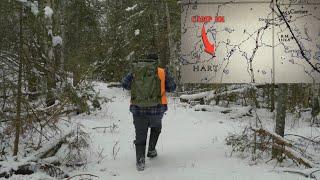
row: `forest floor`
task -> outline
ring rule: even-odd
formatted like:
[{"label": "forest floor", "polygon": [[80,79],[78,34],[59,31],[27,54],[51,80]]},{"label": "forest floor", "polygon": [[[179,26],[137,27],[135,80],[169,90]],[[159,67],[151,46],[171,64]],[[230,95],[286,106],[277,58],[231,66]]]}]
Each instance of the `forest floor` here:
[{"label": "forest floor", "polygon": [[[267,163],[263,162],[252,162],[248,157],[235,154],[231,156],[231,147],[227,146],[225,140],[229,133],[240,132],[253,118],[245,117],[239,118],[241,113],[246,111],[246,107],[233,107],[231,113],[224,114],[219,107],[213,108],[213,112],[196,111],[187,104],[180,103],[178,99],[169,97],[169,109],[163,119],[163,128],[157,145],[158,157],[151,159],[147,158],[145,171],[137,172],[135,165],[135,151],[133,141],[135,135],[132,116],[129,110],[129,93],[119,88],[108,88],[106,84],[102,83],[96,83],[96,89],[101,92],[99,95],[113,100],[102,105],[102,109],[96,111],[89,115],[80,115],[72,117],[72,121],[81,123],[90,136],[90,152],[88,163],[85,168],[81,168],[70,173],[71,175],[82,174],[90,174],[100,177],[97,179],[108,180],[165,180],[180,179],[189,180],[193,179],[198,180],[210,180],[214,179],[221,180],[288,180],[309,179],[299,175],[290,173],[286,173],[277,171],[278,168],[273,161]],[[272,129],[273,120],[272,114],[264,113],[266,110],[262,109],[260,113],[266,126]],[[288,125],[286,131],[291,131],[305,133],[309,133],[304,125],[299,124],[295,124],[293,129],[291,123],[287,123]],[[111,127],[105,129],[95,127]]]}]

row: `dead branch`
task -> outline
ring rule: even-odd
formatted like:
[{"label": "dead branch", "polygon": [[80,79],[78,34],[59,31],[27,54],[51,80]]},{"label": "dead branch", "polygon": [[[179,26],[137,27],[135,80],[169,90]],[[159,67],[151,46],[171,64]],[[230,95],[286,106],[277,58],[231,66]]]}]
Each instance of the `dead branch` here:
[{"label": "dead branch", "polygon": [[98,178],[100,177],[92,174],[78,174],[73,176],[72,176],[67,179],[68,180],[69,180],[75,177],[82,176],[90,176]]},{"label": "dead branch", "polygon": [[113,159],[115,160],[120,149],[120,147],[117,147],[119,142],[118,140],[114,145],[113,148]]},{"label": "dead branch", "polygon": [[305,173],[300,171],[290,170],[278,170],[278,171],[290,173],[297,174],[301,175],[307,178],[310,177],[310,174]]},{"label": "dead branch", "polygon": [[91,128],[95,130],[96,129],[104,129],[111,128],[111,126],[107,126],[105,127],[95,127]]},{"label": "dead branch", "polygon": [[279,145],[274,143],[273,145],[272,143],[272,147],[280,151],[284,154],[289,158],[293,160],[294,160],[300,164],[301,164],[308,168],[312,168],[313,167],[313,163],[309,161],[309,160],[298,155],[297,155],[293,149],[283,146],[281,146]]},{"label": "dead branch", "polygon": [[294,134],[284,134],[284,136],[295,136],[306,140],[311,142],[315,144],[319,143],[320,142],[314,141],[314,140],[300,135]]},{"label": "dead branch", "polygon": [[288,169],[281,169],[277,171],[292,173],[301,175],[307,178],[315,178],[316,180],[316,176],[314,174],[315,172],[319,172],[320,170],[318,169],[311,168],[311,169],[307,171],[305,170]]}]

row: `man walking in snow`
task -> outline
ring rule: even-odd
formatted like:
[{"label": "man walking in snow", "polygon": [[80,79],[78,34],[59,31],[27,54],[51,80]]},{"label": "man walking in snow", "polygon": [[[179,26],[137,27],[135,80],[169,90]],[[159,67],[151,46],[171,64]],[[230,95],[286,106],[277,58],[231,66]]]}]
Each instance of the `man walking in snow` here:
[{"label": "man walking in snow", "polygon": [[136,165],[138,171],[143,171],[145,167],[145,156],[148,128],[151,129],[148,148],[147,157],[153,158],[157,156],[156,146],[162,127],[162,118],[166,110],[167,112],[167,101],[166,92],[172,92],[176,89],[176,85],[169,71],[165,69],[158,67],[158,58],[157,54],[150,53],[145,60],[141,60],[135,64],[132,71],[123,78],[121,84],[124,89],[131,90],[130,112],[133,114],[133,123],[135,127],[135,134],[136,134],[134,143],[136,148]]}]

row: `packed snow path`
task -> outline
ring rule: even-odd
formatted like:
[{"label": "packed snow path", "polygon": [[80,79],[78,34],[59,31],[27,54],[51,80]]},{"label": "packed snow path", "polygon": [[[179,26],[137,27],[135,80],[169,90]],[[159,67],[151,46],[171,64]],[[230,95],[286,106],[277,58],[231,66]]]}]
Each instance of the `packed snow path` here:
[{"label": "packed snow path", "polygon": [[[146,170],[138,173],[135,167],[135,151],[133,141],[135,136],[131,113],[129,111],[129,93],[119,88],[107,88],[107,85],[103,83],[97,83],[97,88],[102,96],[112,99],[112,102],[103,104],[102,109],[90,115],[82,115],[73,117],[74,120],[79,122],[84,125],[91,138],[91,149],[92,157],[89,161],[86,169],[73,172],[72,174],[88,173],[96,175],[102,179],[109,180],[113,179],[122,180],[163,180],[182,179],[189,180],[193,179],[198,180],[258,180],[269,179],[276,180],[284,180],[307,179],[305,177],[287,173],[279,173],[272,171],[274,166],[266,164],[252,165],[251,167],[248,162],[238,157],[230,157],[230,148],[225,145],[225,139],[229,132],[240,131],[242,124],[219,112],[198,112],[191,108],[185,107],[176,100],[169,98],[169,109],[163,119],[163,128],[157,145],[158,155],[155,159],[146,159]],[[91,129],[97,127],[103,127],[117,125],[119,128],[97,129]],[[100,153],[105,158],[100,158],[101,162],[98,163],[96,156]]]}]

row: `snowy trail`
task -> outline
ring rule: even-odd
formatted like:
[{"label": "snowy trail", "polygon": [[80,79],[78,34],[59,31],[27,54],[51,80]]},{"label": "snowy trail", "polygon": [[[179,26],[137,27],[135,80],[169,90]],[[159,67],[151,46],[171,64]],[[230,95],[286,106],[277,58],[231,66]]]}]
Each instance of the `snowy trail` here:
[{"label": "snowy trail", "polygon": [[[169,110],[163,120],[163,129],[158,142],[157,148],[159,156],[154,159],[147,158],[145,171],[141,172],[137,172],[135,168],[135,152],[133,143],[134,137],[134,128],[132,122],[132,116],[128,109],[129,105],[129,98],[128,93],[118,88],[108,89],[106,84],[98,83],[97,89],[99,89],[102,96],[112,98],[113,102],[109,103],[103,105],[102,110],[90,115],[81,115],[72,118],[84,125],[92,140],[91,158],[88,164],[87,169],[74,172],[72,174],[86,173],[90,173],[98,176],[102,179],[133,180],[156,180],[185,179],[210,180],[214,179],[225,180],[242,180],[270,179],[279,180],[288,179],[292,180],[297,179],[307,179],[303,177],[286,173],[280,173],[272,172],[273,166],[264,164],[255,166],[249,166],[247,162],[236,157],[229,157],[230,150],[225,144],[225,138],[229,132],[238,131],[242,125],[239,122],[230,120],[227,116],[219,112],[197,112],[192,109],[186,108],[171,98],[169,100]],[[95,130],[91,128],[95,127],[108,126],[114,123],[120,127],[114,132],[110,132],[108,128],[104,133],[103,129]],[[105,157],[100,164],[97,163],[97,152],[102,152]],[[114,160],[113,153],[113,147],[116,142],[119,142],[115,149],[120,148],[118,153]]]}]

